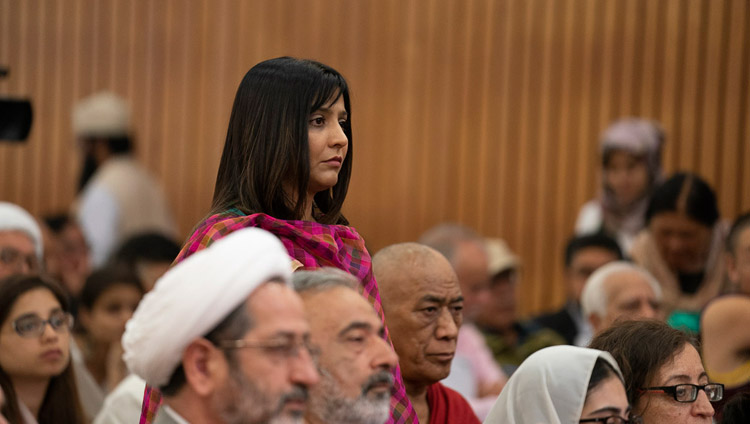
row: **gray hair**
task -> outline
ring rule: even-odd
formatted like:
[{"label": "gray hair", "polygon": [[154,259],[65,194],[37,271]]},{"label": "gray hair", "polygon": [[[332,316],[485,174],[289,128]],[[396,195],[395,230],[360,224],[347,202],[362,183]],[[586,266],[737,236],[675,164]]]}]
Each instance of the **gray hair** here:
[{"label": "gray hair", "polygon": [[587,280],[582,291],[581,298],[581,305],[582,311],[585,317],[595,314],[603,318],[606,314],[606,309],[608,300],[608,296],[605,290],[606,281],[613,275],[625,272],[635,272],[644,278],[650,285],[658,301],[662,299],[662,290],[660,284],[653,275],[643,268],[627,261],[615,261],[607,264],[596,270]]},{"label": "gray hair", "polygon": [[449,260],[453,264],[458,245],[461,243],[474,243],[483,250],[486,250],[484,240],[472,229],[462,225],[453,223],[443,223],[429,229],[419,238],[418,243],[428,246],[439,252]]},{"label": "gray hair", "polygon": [[358,279],[352,275],[342,270],[331,267],[324,267],[319,269],[310,271],[298,271],[292,274],[292,284],[295,290],[299,293],[314,291],[318,292],[328,290],[337,287],[345,287],[356,290],[360,283]]}]

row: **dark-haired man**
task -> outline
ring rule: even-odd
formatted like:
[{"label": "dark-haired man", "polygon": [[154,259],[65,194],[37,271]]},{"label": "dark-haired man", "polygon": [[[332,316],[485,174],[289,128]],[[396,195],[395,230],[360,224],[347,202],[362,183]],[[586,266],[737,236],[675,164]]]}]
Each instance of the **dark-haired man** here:
[{"label": "dark-haired man", "polygon": [[535,318],[537,325],[553,330],[565,339],[567,343],[582,346],[586,346],[593,335],[591,326],[581,310],[580,301],[582,290],[588,278],[600,267],[610,262],[622,259],[623,255],[617,242],[609,236],[598,234],[573,237],[568,243],[565,250],[565,275],[567,298],[565,305],[558,311]]}]

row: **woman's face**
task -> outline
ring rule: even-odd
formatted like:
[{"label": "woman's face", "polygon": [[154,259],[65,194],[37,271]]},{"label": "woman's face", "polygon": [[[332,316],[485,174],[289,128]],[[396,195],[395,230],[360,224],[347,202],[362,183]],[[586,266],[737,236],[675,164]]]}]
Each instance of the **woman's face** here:
[{"label": "woman's face", "polygon": [[94,303],[90,311],[84,308],[80,309],[80,320],[90,337],[98,343],[112,343],[120,340],[125,329],[125,324],[132,316],[142,296],[141,292],[136,288],[128,284],[114,284],[100,295]]},{"label": "woman's face", "polygon": [[[671,394],[656,392],[646,392],[638,400],[635,406],[635,412],[643,417],[645,423],[678,423],[685,424],[702,423],[711,424],[714,410],[704,390],[699,390],[697,398],[694,402],[688,403],[677,402]],[[699,385],[708,384],[708,378],[702,364],[701,359],[697,351],[692,345],[686,344],[684,348],[676,355],[673,360],[661,367],[647,387],[672,386],[685,383]]]},{"label": "woman's face", "polygon": [[611,375],[588,392],[581,415],[581,419],[594,418],[604,418],[612,416],[618,416],[627,420],[630,410],[626,393],[622,382],[617,376]]},{"label": "woman's face", "polygon": [[610,153],[608,161],[604,168],[604,185],[614,194],[615,200],[619,206],[629,206],[643,197],[649,185],[649,174],[647,166],[644,159],[622,150],[617,150]]},{"label": "woman's face", "polygon": [[656,214],[651,219],[649,226],[650,230],[653,235],[660,254],[671,270],[683,273],[691,273],[703,271],[708,255],[711,238],[711,229],[688,217],[682,213],[669,211]]},{"label": "woman's face", "polygon": [[310,163],[310,174],[308,190],[308,194],[313,195],[332,187],[338,182],[338,175],[348,152],[348,140],[343,127],[347,122],[348,114],[345,108],[343,96],[339,96],[336,101],[326,105],[310,115],[308,122],[308,136]]},{"label": "woman's face", "polygon": [[0,367],[13,379],[17,378],[36,379],[47,379],[60,374],[65,369],[69,362],[69,341],[70,333],[66,325],[55,330],[49,323],[45,323],[41,335],[20,336],[14,329],[14,322],[20,319],[27,320],[35,316],[43,320],[49,320],[51,316],[62,313],[61,306],[51,291],[45,288],[36,288],[21,295],[12,306],[8,317],[0,329]]}]

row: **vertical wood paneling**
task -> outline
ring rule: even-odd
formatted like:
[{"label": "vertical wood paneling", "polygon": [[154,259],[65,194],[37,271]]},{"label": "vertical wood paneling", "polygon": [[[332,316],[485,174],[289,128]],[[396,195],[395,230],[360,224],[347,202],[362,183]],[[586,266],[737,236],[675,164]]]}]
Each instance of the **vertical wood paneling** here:
[{"label": "vertical wood paneling", "polygon": [[245,71],[260,60],[284,54],[313,58],[336,67],[348,77],[352,89],[355,167],[346,213],[374,251],[390,243],[415,239],[430,226],[446,220],[462,222],[489,236],[504,236],[525,262],[520,290],[523,314],[551,308],[563,301],[562,250],[582,203],[596,195],[599,183],[598,137],[610,121],[632,114],[661,121],[667,134],[664,162],[666,172],[683,169],[699,172],[717,187],[722,213],[729,219],[750,208],[750,8],[745,0],[613,0],[534,0],[523,2],[504,0],[265,1],[199,0],[178,1],[72,0],[0,0],[0,63],[11,67],[11,77],[0,81],[0,94],[34,99],[35,124],[27,144],[0,144],[0,198],[18,203],[38,214],[67,209],[75,194],[80,160],[71,131],[70,112],[77,99],[106,88],[127,97],[131,102],[139,159],[163,181],[184,235],[208,210],[234,93]]}]

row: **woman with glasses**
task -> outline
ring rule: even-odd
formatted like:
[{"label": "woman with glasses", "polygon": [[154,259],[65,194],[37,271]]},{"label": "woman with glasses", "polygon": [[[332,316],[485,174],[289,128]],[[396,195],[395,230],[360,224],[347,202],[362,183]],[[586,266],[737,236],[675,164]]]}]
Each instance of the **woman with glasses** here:
[{"label": "woman with glasses", "polygon": [[572,346],[554,346],[537,351],[526,359],[510,378],[484,423],[489,424],[513,423],[518,424],[566,424],[578,422],[583,423],[622,424],[641,423],[638,418],[629,418],[630,410],[620,371],[616,362],[608,353],[596,350]]},{"label": "woman with glasses", "polygon": [[34,424],[39,423],[80,424],[84,422],[70,361],[70,332],[73,322],[64,292],[58,285],[38,276],[24,276],[16,275],[0,281],[0,385],[7,399],[1,413],[12,423]]},{"label": "woman with glasses", "polygon": [[622,370],[629,402],[633,407],[634,412],[643,417],[645,423],[711,423],[715,412],[711,402],[719,402],[723,397],[724,389],[723,385],[710,382],[704,368],[694,339],[686,333],[672,328],[661,321],[629,321],[616,324],[600,333],[592,341],[589,347],[609,352],[616,359]]}]

